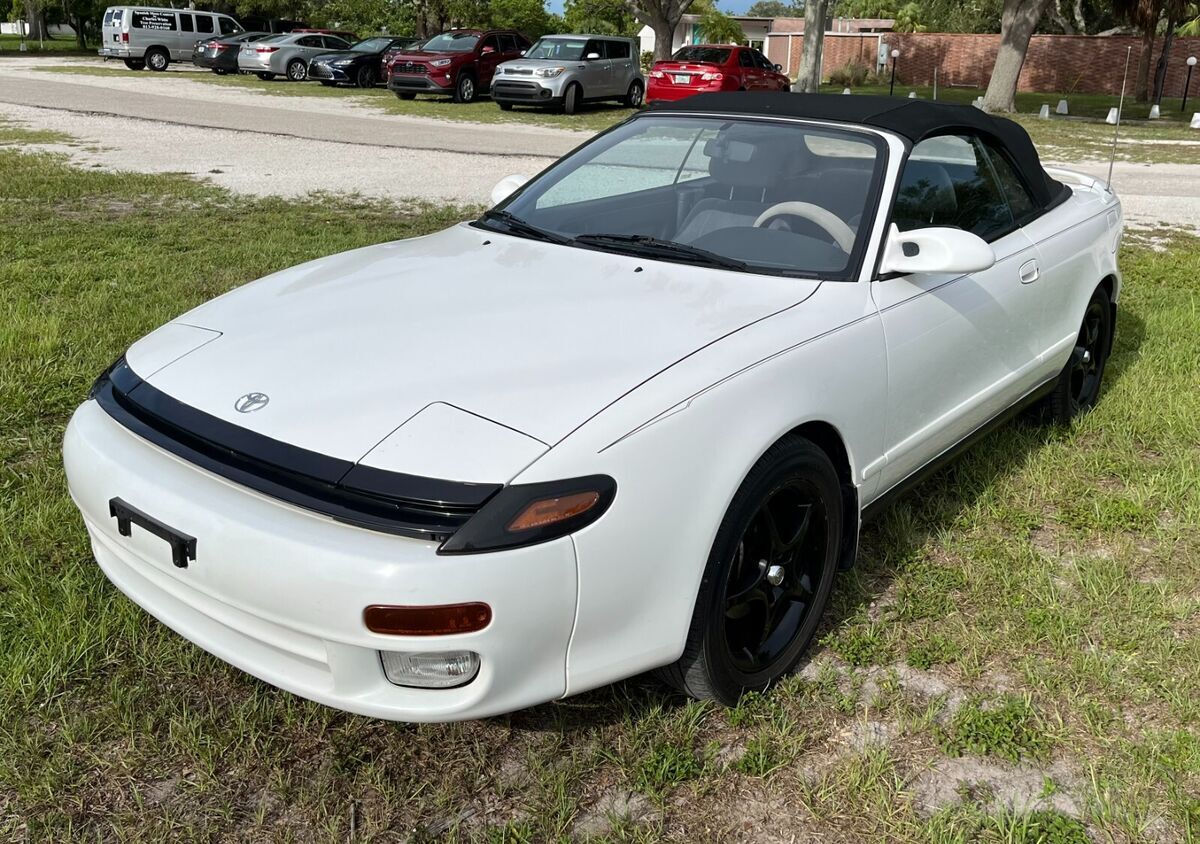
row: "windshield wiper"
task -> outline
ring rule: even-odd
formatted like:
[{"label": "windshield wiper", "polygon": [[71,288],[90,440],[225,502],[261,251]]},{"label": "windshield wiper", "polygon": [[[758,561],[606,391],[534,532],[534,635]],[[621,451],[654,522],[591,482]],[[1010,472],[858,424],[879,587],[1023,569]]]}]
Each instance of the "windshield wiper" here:
[{"label": "windshield wiper", "polygon": [[536,226],[506,211],[500,210],[488,210],[482,215],[481,220],[493,223],[500,223],[508,232],[553,243],[562,244],[571,243],[571,238]]},{"label": "windshield wiper", "polygon": [[746,262],[717,254],[700,248],[677,242],[639,234],[583,234],[575,238],[576,243],[601,246],[610,245],[622,250],[653,257],[675,258],[699,264],[733,270],[745,270],[749,267]]}]

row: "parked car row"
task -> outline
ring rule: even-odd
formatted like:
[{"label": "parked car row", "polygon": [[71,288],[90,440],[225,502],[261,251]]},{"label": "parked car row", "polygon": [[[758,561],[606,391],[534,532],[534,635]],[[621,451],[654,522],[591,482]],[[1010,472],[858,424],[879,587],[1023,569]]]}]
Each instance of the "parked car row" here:
[{"label": "parked car row", "polygon": [[111,7],[105,12],[103,56],[123,59],[132,69],[165,70],[171,61],[190,61],[217,74],[247,72],[267,81],[281,76],[295,82],[314,80],[330,87],[342,84],[371,89],[381,82],[403,101],[430,94],[467,104],[486,94],[504,111],[518,105],[558,109],[570,115],[586,102],[615,101],[634,109],[652,100],[675,100],[698,93],[716,91],[790,91],[789,79],[757,49],[733,45],[687,45],[667,61],[655,62],[647,80],[641,70],[637,41],[626,37],[570,34],[546,35],[534,43],[515,30],[452,29],[425,40],[382,35],[356,40],[352,33],[299,28],[287,33],[247,32],[229,15],[163,8]]}]

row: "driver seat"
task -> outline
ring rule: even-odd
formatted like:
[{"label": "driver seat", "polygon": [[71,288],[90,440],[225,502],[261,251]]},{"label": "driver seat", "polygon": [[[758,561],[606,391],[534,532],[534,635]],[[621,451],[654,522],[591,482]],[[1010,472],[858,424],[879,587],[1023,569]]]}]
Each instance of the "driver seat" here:
[{"label": "driver seat", "polygon": [[[683,243],[691,243],[717,230],[734,227],[752,227],[760,214],[775,203],[767,200],[768,192],[782,181],[806,170],[807,161],[793,138],[779,136],[784,133],[758,133],[754,135],[728,130],[705,144],[704,153],[709,156],[708,171],[725,196],[710,196],[697,201],[680,225],[673,240]],[[740,195],[749,198],[735,199]]]}]

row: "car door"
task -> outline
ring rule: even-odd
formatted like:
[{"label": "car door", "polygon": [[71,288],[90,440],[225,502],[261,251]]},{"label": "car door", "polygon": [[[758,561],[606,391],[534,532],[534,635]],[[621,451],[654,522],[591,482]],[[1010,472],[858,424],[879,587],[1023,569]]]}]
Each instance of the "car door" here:
[{"label": "car door", "polygon": [[788,81],[776,68],[764,54],[757,50],[753,50],[752,54],[761,73],[764,88],[771,90],[784,90],[788,85]]},{"label": "car door", "polygon": [[623,39],[606,40],[606,47],[610,65],[610,96],[620,96],[626,93],[635,76],[634,61],[632,54],[630,42]]},{"label": "car door", "polygon": [[741,88],[747,90],[758,90],[761,86],[760,72],[755,65],[754,59],[749,50],[739,49],[737,53],[737,61],[738,71],[741,81]]},{"label": "car door", "polygon": [[611,62],[607,57],[605,40],[601,39],[590,39],[584,49],[583,58],[585,66],[582,82],[585,97],[590,98],[609,96],[612,88],[612,79]]},{"label": "car door", "polygon": [[197,40],[207,40],[213,38],[218,37],[213,15],[205,13],[194,13]]},{"label": "car door", "polygon": [[502,56],[498,34],[491,34],[483,38],[477,48],[477,81],[481,90],[489,90],[497,66],[501,63]]},{"label": "car door", "polygon": [[293,46],[293,55],[288,57],[288,61],[292,58],[300,58],[307,64],[312,58],[325,50],[323,36],[315,35],[306,35],[297,40]]},{"label": "car door", "polygon": [[179,27],[170,50],[173,59],[186,60],[190,59],[194,48],[194,43],[197,37],[195,33],[195,22],[193,14],[186,12],[179,12],[177,16]]},{"label": "car door", "polygon": [[887,490],[960,441],[1036,386],[1038,346],[1032,329],[1038,305],[1021,279],[1037,256],[1034,244],[1013,221],[1011,209],[990,167],[979,139],[965,133],[928,139],[916,145],[904,166],[892,211],[892,222],[902,231],[931,226],[952,226],[973,232],[989,242],[997,259],[990,269],[974,274],[913,274],[877,280],[871,287],[886,335],[889,379],[885,444],[880,490]]}]

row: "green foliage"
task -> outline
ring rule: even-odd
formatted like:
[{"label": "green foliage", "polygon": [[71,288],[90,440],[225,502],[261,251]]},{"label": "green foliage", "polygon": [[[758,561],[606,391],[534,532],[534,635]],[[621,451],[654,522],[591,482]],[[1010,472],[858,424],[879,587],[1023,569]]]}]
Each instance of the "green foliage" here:
[{"label": "green foliage", "polygon": [[633,14],[628,4],[622,0],[567,0],[564,7],[563,20],[563,29],[569,32],[635,37],[641,29],[641,25]]},{"label": "green foliage", "polygon": [[851,665],[864,666],[885,663],[890,655],[890,648],[883,625],[872,623],[859,623],[848,626],[827,636],[821,641]]},{"label": "green foliage", "polygon": [[731,16],[717,9],[715,5],[708,5],[701,10],[698,25],[705,42],[717,44],[745,44],[745,39],[741,24]]},{"label": "green foliage", "polygon": [[935,665],[951,663],[956,660],[960,653],[960,647],[947,637],[939,634],[932,634],[923,640],[916,642],[908,648],[905,659],[908,665],[921,670],[927,670]]},{"label": "green foliage", "polygon": [[1049,749],[1050,741],[1042,721],[1035,711],[1029,698],[1009,695],[989,705],[980,698],[971,698],[959,707],[948,726],[935,730],[939,745],[948,754],[958,756],[966,754],[993,755],[1015,762],[1026,756],[1037,758],[1044,757]]},{"label": "green foliage", "polygon": [[1036,811],[1024,816],[1012,818],[997,818],[995,824],[1004,841],[1014,844],[1090,844],[1091,840],[1083,823],[1076,819],[1054,811]]},{"label": "green foliage", "polygon": [[746,10],[746,16],[771,18],[784,17],[804,17],[804,4],[799,0],[793,3],[787,3],[780,0],[758,0]]}]

